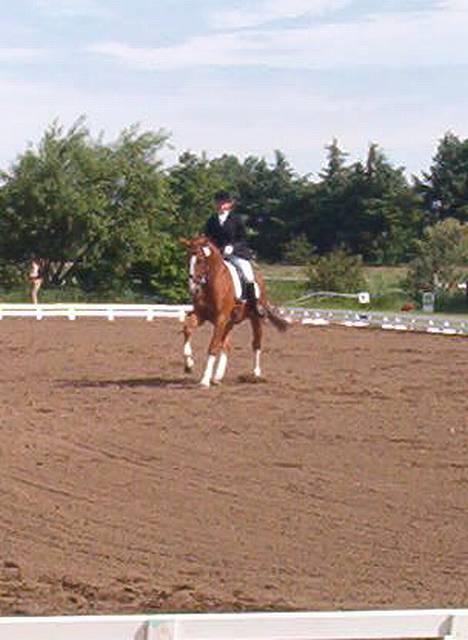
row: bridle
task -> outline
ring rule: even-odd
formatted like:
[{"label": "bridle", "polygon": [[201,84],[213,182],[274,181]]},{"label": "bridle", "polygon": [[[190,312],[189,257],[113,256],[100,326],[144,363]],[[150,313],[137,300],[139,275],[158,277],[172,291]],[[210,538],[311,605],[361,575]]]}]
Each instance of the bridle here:
[{"label": "bridle", "polygon": [[192,293],[196,292],[204,287],[208,281],[209,269],[208,270],[207,258],[210,254],[209,246],[205,245],[203,246],[198,246],[194,252],[190,254],[189,281],[189,286]]}]

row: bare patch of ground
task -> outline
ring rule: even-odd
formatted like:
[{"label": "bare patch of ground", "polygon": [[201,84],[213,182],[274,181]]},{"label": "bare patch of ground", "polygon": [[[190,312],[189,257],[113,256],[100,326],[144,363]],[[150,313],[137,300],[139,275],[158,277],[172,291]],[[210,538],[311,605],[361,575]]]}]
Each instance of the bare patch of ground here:
[{"label": "bare patch of ground", "polygon": [[[287,609],[350,609],[466,606],[468,599],[468,340],[458,337],[403,334],[354,329],[297,327],[284,337],[267,331],[262,384],[248,384],[251,360],[247,327],[238,327],[225,385],[206,391],[182,373],[180,325],[176,321],[34,320],[2,320],[1,325],[2,356],[0,368],[0,614],[111,613]],[[206,347],[208,332],[202,329],[194,341],[201,357]]]}]

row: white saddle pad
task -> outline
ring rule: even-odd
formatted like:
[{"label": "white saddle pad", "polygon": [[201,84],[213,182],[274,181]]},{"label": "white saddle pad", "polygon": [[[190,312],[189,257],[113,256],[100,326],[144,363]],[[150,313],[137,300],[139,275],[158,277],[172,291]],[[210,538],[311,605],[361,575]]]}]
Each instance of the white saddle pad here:
[{"label": "white saddle pad", "polygon": [[229,262],[225,260],[225,263],[228,268],[233,282],[235,294],[236,297],[239,301],[242,297],[242,286],[240,278],[238,273],[235,267]]}]

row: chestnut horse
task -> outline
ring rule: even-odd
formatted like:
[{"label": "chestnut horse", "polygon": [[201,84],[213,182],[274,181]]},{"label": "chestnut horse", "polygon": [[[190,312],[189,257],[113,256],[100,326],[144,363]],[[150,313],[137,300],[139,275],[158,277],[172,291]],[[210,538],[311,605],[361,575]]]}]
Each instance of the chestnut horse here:
[{"label": "chestnut horse", "polygon": [[[180,239],[187,248],[189,256],[189,283],[194,309],[185,318],[183,331],[184,335],[184,351],[185,369],[187,373],[192,371],[194,363],[191,345],[191,336],[194,329],[209,320],[214,327],[208,350],[208,357],[200,385],[207,388],[222,381],[226,370],[230,337],[233,326],[249,318],[252,327],[253,335],[252,347],[254,352],[254,361],[253,376],[258,379],[261,375],[260,361],[263,327],[263,321],[249,302],[239,302],[236,296],[233,280],[229,269],[216,245],[203,235],[190,240]],[[257,283],[260,288],[260,297],[259,301],[265,310],[266,316],[279,331],[286,331],[289,322],[279,316],[267,301],[264,284],[260,275],[256,274]]]}]

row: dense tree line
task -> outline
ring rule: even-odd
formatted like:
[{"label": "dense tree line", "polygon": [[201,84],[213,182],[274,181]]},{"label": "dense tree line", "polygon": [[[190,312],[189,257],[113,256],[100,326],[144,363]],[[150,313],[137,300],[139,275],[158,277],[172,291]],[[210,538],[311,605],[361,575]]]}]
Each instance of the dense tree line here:
[{"label": "dense tree line", "polygon": [[179,299],[186,293],[183,253],[177,238],[199,232],[212,209],[212,195],[220,188],[230,189],[238,199],[238,213],[244,217],[251,241],[259,259],[270,261],[305,261],[337,249],[376,264],[404,263],[415,257],[429,227],[449,218],[465,226],[468,221],[468,142],[448,133],[441,140],[428,172],[410,182],[401,167],[394,167],[376,143],[369,146],[365,160],[351,163],[335,139],[326,148],[325,164],[317,179],[298,175],[281,152],[275,151],[273,163],[254,156],[241,160],[230,154],[213,159],[187,152],[182,154],[174,166],[165,167],[160,157],[169,140],[164,131],[142,133],[137,126],[124,131],[112,145],[91,137],[83,118],[66,131],[57,122],[48,128],[37,147],[27,149],[0,177],[0,275],[4,286],[17,280],[20,268],[35,254],[47,258],[50,266],[48,278],[57,284],[73,281],[82,289],[114,289],[124,285],[138,292],[154,294],[163,299]]}]

